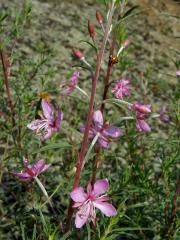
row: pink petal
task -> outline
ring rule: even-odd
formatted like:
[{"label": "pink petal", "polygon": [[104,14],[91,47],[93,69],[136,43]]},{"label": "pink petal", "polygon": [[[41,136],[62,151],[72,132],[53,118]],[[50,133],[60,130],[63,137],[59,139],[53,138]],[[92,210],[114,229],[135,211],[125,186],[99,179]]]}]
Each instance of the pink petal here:
[{"label": "pink petal", "polygon": [[60,110],[58,110],[57,116],[55,122],[56,128],[59,129],[59,126],[63,118],[63,112]]},{"label": "pink petal", "polygon": [[42,136],[42,140],[46,140],[51,137],[54,132],[54,129],[52,127],[48,127],[45,132],[46,133]]},{"label": "pink petal", "polygon": [[94,201],[93,204],[96,208],[100,209],[102,213],[103,213],[107,216],[109,217],[112,216],[116,215],[117,213],[116,209],[114,208],[112,204],[106,202],[102,202]]},{"label": "pink petal", "polygon": [[52,164],[45,164],[45,165],[41,171],[42,172],[46,171],[51,165]]},{"label": "pink petal", "polygon": [[[88,138],[89,137],[91,139],[93,139],[94,138],[96,134],[96,129],[95,131],[92,127],[89,132]],[[85,126],[80,126],[79,129],[81,133],[84,133],[85,131]],[[93,130],[94,130],[94,131],[93,132]]]},{"label": "pink petal", "polygon": [[107,139],[103,138],[101,136],[98,138],[98,142],[100,146],[106,149],[109,147],[109,144]]},{"label": "pink petal", "polygon": [[107,126],[109,127],[105,127],[105,129],[103,131],[103,135],[108,136],[114,138],[118,138],[118,137],[123,135],[123,131],[117,127],[113,126]]},{"label": "pink petal", "polygon": [[90,213],[90,204],[86,204],[88,205],[81,207],[81,209],[76,213],[76,217],[75,222],[76,228],[81,228],[87,221],[89,217]]},{"label": "pink petal", "polygon": [[78,187],[74,189],[70,194],[71,197],[74,202],[84,202],[87,198],[87,194],[85,193],[83,188],[82,187]]},{"label": "pink petal", "polygon": [[109,184],[107,179],[103,179],[101,180],[97,180],[94,185],[93,190],[91,194],[95,197],[98,197],[106,192],[107,192],[108,188],[109,188]]},{"label": "pink petal", "polygon": [[75,87],[73,88],[75,88],[78,82],[79,74],[79,72],[77,71],[75,71],[72,76],[70,82],[71,80],[71,85]]},{"label": "pink petal", "polygon": [[38,160],[32,167],[32,170],[35,174],[36,175],[40,173],[44,167],[45,166],[45,162],[42,158],[42,160]]},{"label": "pink petal", "polygon": [[61,89],[61,94],[65,95],[68,94],[69,94],[75,89],[71,87],[73,86],[64,85],[66,86],[62,86]]},{"label": "pink petal", "polygon": [[23,172],[13,172],[12,174],[25,180],[28,180],[32,178],[33,177],[28,174],[29,173]]},{"label": "pink petal", "polygon": [[99,128],[98,129],[102,127],[103,123],[103,116],[100,110],[98,110],[94,112],[93,117],[93,121],[95,125],[95,127]]},{"label": "pink petal", "polygon": [[32,130],[34,131],[44,127],[45,123],[46,125],[46,120],[41,120],[37,119],[39,120],[35,120],[28,124],[27,127]]},{"label": "pink petal", "polygon": [[52,119],[53,119],[54,108],[52,104],[48,103],[45,99],[42,99],[41,106],[42,104],[43,113],[46,118],[51,120]]},{"label": "pink petal", "polygon": [[136,126],[137,130],[140,132],[150,132],[151,130],[150,126],[143,120],[137,119]]}]

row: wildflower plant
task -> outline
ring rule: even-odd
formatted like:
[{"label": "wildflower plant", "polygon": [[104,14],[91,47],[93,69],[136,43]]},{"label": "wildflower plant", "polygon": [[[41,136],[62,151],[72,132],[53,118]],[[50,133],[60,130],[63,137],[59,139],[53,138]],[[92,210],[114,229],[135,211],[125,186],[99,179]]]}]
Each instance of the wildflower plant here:
[{"label": "wildflower plant", "polygon": [[[9,151],[4,151],[3,159],[9,159],[8,172],[18,186],[17,193],[15,184],[10,191],[21,209],[25,206],[18,201],[18,193],[29,203],[32,213],[27,220],[21,219],[20,230],[23,239],[97,239],[101,240],[116,239],[176,239],[178,226],[177,215],[177,201],[180,190],[180,183],[177,179],[177,158],[179,150],[171,151],[176,148],[175,132],[178,125],[178,114],[174,118],[169,116],[169,110],[164,103],[159,107],[154,106],[154,101],[149,86],[142,81],[140,85],[144,92],[138,90],[135,77],[132,73],[131,65],[126,64],[127,56],[133,42],[133,36],[128,36],[125,23],[133,14],[137,7],[129,8],[127,2],[122,0],[105,1],[105,9],[94,11],[94,19],[87,19],[87,28],[88,38],[84,41],[90,48],[91,54],[75,46],[70,50],[77,64],[68,72],[67,77],[61,75],[58,82],[53,82],[53,71],[47,70],[47,63],[52,57],[42,44],[39,50],[39,58],[33,59],[31,64],[24,64],[21,56],[16,56],[16,43],[22,38],[21,27],[25,27],[28,22],[31,7],[25,4],[20,17],[15,17],[15,31],[11,34],[14,38],[11,46],[5,41],[0,42],[0,54],[2,66],[2,79],[0,83],[3,88],[0,111],[4,134],[2,140],[7,139],[7,145],[11,145]],[[45,197],[45,201],[28,189],[23,192],[21,188],[30,188],[33,182],[37,183]],[[172,127],[172,134],[165,139],[160,135],[165,125],[168,130]],[[6,22],[6,15],[1,15],[0,20],[1,32],[5,34],[3,27]],[[154,170],[151,163],[154,159],[160,162],[160,170]],[[25,229],[33,221],[34,227],[25,233]],[[40,159],[32,165],[27,159]],[[179,65],[175,73],[179,79]],[[19,69],[13,67],[17,60]],[[87,186],[86,192],[82,186]],[[23,170],[17,171],[22,166]],[[85,80],[83,74],[87,74]],[[47,163],[42,159],[47,159]],[[13,229],[17,230],[17,225]]]}]

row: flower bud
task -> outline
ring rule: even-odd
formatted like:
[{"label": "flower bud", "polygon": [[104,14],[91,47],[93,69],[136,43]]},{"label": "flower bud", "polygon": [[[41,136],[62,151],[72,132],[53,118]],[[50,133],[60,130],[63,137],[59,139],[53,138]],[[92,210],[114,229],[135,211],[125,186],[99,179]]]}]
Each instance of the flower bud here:
[{"label": "flower bud", "polygon": [[151,113],[151,105],[147,104],[147,105],[136,102],[137,103],[134,103],[132,107],[133,109],[134,110],[141,113],[146,114]]},{"label": "flower bud", "polygon": [[82,52],[78,49],[74,49],[73,51],[73,55],[80,60],[84,59],[84,56]]},{"label": "flower bud", "polygon": [[97,10],[96,13],[96,18],[99,24],[101,25],[103,22],[103,18],[100,12]]},{"label": "flower bud", "polygon": [[126,38],[128,39],[124,39],[126,40],[123,42],[123,47],[127,47],[130,43],[130,39]]},{"label": "flower bud", "polygon": [[88,20],[88,30],[91,38],[94,39],[95,35],[94,25],[89,21],[91,20]]}]

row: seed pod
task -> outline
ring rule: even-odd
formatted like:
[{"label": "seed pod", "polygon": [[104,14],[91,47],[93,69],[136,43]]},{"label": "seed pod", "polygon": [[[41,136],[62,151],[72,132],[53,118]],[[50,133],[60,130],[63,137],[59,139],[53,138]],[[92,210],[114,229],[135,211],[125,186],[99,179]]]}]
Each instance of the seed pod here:
[{"label": "seed pod", "polygon": [[94,25],[89,21],[91,20],[88,20],[88,30],[91,38],[94,39],[95,35]]},{"label": "seed pod", "polygon": [[103,22],[103,18],[100,12],[97,10],[96,13],[96,18],[99,24],[101,25]]}]

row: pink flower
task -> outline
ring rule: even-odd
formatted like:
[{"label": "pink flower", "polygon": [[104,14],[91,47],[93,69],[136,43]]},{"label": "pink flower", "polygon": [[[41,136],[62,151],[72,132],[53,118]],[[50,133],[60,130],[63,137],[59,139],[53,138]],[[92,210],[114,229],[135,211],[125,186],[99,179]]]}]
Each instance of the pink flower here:
[{"label": "pink flower", "polygon": [[166,107],[162,107],[159,112],[160,112],[160,120],[163,122],[168,123],[170,121],[170,117],[166,114],[165,114],[167,110]]},{"label": "pink flower", "polygon": [[123,79],[118,81],[117,81],[113,89],[112,88],[112,93],[114,93],[116,98],[123,99],[123,97],[126,97],[130,95],[129,89],[129,85],[130,81],[125,79]]},{"label": "pink flower", "polygon": [[97,180],[94,185],[93,188],[90,182],[87,187],[87,193],[85,193],[83,188],[82,187],[78,187],[73,190],[70,194],[71,198],[75,202],[73,207],[78,209],[76,216],[75,222],[76,228],[81,228],[88,220],[92,220],[93,224],[95,224],[96,216],[95,208],[96,208],[100,209],[103,214],[108,217],[116,215],[117,213],[116,209],[114,208],[112,204],[106,202],[110,199],[110,198],[102,194],[106,193],[109,187],[109,184],[107,179],[103,179],[101,180]]},{"label": "pink flower", "polygon": [[38,176],[41,173],[47,170],[50,166],[50,164],[45,164],[45,161],[43,160],[38,160],[35,164],[31,166],[26,158],[24,161],[24,170],[20,172],[13,172],[13,175],[18,176],[22,181],[26,181]]},{"label": "pink flower", "polygon": [[138,102],[137,102],[132,105],[132,110],[136,111],[136,127],[139,132],[150,132],[151,130],[150,126],[148,124],[145,120],[145,119],[147,115],[147,114],[151,113],[151,105],[147,104],[142,104]]},{"label": "pink flower", "polygon": [[42,106],[43,114],[41,117],[41,119],[39,119],[32,121],[29,125],[28,123],[27,127],[32,130],[37,134],[40,134],[42,140],[45,140],[49,138],[53,135],[53,133],[60,131],[60,124],[63,118],[63,114],[61,110],[58,110],[57,117],[54,117],[54,109],[53,105],[44,99],[43,98],[41,104]]},{"label": "pink flower", "polygon": [[74,90],[76,87],[78,83],[79,72],[77,71],[75,71],[72,76],[69,83],[67,84],[62,85],[61,88],[61,94],[65,95],[66,94],[71,94]]},{"label": "pink flower", "polygon": [[141,113],[137,113],[136,120],[136,127],[139,132],[150,132],[151,130],[150,126],[148,124],[145,120],[145,115]]},{"label": "pink flower", "polygon": [[176,73],[177,76],[180,76],[180,70],[177,70]]},{"label": "pink flower", "polygon": [[[100,146],[104,148],[108,148],[109,146],[109,138],[118,138],[118,137],[123,135],[123,134],[122,130],[116,127],[103,122],[103,118],[102,114],[100,110],[98,110],[94,112],[93,117],[93,121],[92,125],[90,129],[89,136],[90,139],[92,139],[97,135],[95,134],[99,133],[99,136],[97,141]],[[80,129],[81,132],[84,132],[85,130],[85,126],[82,126]]]},{"label": "pink flower", "polygon": [[151,113],[152,109],[151,111],[151,105],[149,104],[142,104],[138,102],[135,102],[132,106],[132,108],[133,110],[138,112],[141,113],[146,114]]}]

